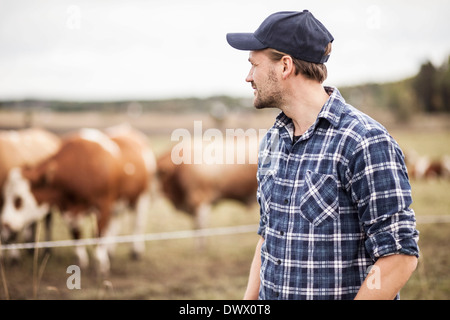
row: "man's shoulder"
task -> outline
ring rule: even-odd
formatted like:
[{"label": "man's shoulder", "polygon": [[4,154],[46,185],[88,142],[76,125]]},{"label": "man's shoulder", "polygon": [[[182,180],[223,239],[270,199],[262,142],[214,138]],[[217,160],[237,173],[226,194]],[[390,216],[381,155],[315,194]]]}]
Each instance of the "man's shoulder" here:
[{"label": "man's shoulder", "polygon": [[375,135],[389,135],[387,129],[379,122],[367,114],[349,104],[346,103],[343,108],[343,109],[339,123],[339,130],[346,132],[351,132],[354,138],[358,140],[367,137]]},{"label": "man's shoulder", "polygon": [[367,133],[372,131],[387,132],[384,126],[367,114],[347,102],[336,87],[325,87],[325,89],[330,96],[330,98],[327,102],[319,115],[319,116],[328,120],[337,130],[341,130],[345,132],[351,132],[355,137],[360,136],[365,136]]}]

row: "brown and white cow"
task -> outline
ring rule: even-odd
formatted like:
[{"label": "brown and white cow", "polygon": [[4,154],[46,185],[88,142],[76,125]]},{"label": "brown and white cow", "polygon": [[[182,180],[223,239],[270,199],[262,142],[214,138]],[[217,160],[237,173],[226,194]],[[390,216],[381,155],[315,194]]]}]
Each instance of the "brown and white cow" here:
[{"label": "brown and white cow", "polygon": [[[176,209],[186,212],[194,217],[194,228],[199,229],[204,228],[207,223],[207,219],[212,206],[222,199],[229,199],[236,200],[248,206],[256,203],[257,179],[256,181],[257,164],[247,161],[243,161],[243,163],[201,163],[183,163],[175,164],[173,160],[173,152],[169,151],[159,157],[157,161],[158,175],[160,187],[165,196],[169,199]],[[223,154],[225,158],[227,151],[227,146],[225,144]],[[188,153],[194,153],[194,151]]]},{"label": "brown and white cow", "polygon": [[406,154],[405,158],[408,169],[409,176],[413,179],[421,180],[441,178],[446,178],[450,177],[450,160],[449,156],[445,155],[438,159],[433,159],[426,155],[419,155],[415,150],[409,150]]},{"label": "brown and white cow", "polygon": [[[33,165],[56,153],[60,146],[61,142],[58,136],[46,130],[39,128],[28,128],[30,129],[16,130],[8,130],[0,131],[0,187],[2,187],[10,169],[17,166]],[[2,196],[0,193],[0,199]]]},{"label": "brown and white cow", "polygon": [[[0,131],[0,213],[4,202],[2,190],[6,179],[9,172],[12,168],[20,166],[32,166],[53,155],[59,150],[61,143],[60,137],[46,130],[39,128],[30,128],[21,130],[10,130]],[[34,226],[26,229],[25,241],[34,241]],[[50,240],[50,219],[51,215],[47,215],[46,224],[46,239]],[[6,238],[4,233],[2,239],[6,240],[15,241],[9,234]]]},{"label": "brown and white cow", "polygon": [[[41,219],[52,206],[58,207],[64,218],[68,223],[74,239],[80,238],[80,224],[87,212],[95,212],[97,225],[96,231],[99,237],[110,236],[116,231],[111,222],[114,213],[125,205],[136,211],[135,233],[141,233],[144,226],[144,219],[148,211],[151,181],[156,168],[153,154],[140,133],[130,128],[111,131],[110,137],[96,129],[83,129],[65,138],[58,153],[35,166],[12,169],[5,184],[4,191],[5,203],[1,218],[2,228],[18,231],[33,222]],[[108,273],[110,266],[107,245],[96,245],[95,255],[98,263],[98,270],[102,273]],[[88,258],[85,247],[75,247],[81,267],[88,265]],[[136,242],[134,254],[139,254],[143,248],[143,242]]]}]

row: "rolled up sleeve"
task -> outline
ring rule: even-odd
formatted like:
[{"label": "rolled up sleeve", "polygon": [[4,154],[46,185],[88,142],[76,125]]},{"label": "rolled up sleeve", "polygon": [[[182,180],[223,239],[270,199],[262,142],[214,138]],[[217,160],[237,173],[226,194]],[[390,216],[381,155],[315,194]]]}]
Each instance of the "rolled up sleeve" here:
[{"label": "rolled up sleeve", "polygon": [[413,209],[409,209],[394,214],[388,217],[382,217],[377,221],[371,221],[365,224],[365,228],[367,236],[365,244],[366,249],[370,254],[373,260],[376,260],[381,257],[393,254],[402,254],[419,256],[419,252],[417,243],[418,239],[418,231],[416,230],[416,226]]},{"label": "rolled up sleeve", "polygon": [[374,261],[383,256],[395,254],[402,254],[419,256],[418,239],[419,234],[416,228],[415,212],[409,207],[412,203],[411,190],[403,155],[397,143],[385,132],[378,130],[373,130],[368,132],[360,142],[354,152],[349,164],[348,174],[353,201],[357,204],[360,223],[366,235],[365,247]]}]

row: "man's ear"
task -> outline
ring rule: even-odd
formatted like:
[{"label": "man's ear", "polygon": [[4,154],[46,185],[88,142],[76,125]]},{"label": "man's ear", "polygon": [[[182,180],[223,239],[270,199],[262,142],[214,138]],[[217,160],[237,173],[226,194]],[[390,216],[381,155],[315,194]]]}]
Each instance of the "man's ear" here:
[{"label": "man's ear", "polygon": [[292,57],[288,55],[286,55],[282,57],[281,61],[283,69],[282,76],[283,80],[285,80],[292,75],[296,74],[295,73],[295,66]]}]

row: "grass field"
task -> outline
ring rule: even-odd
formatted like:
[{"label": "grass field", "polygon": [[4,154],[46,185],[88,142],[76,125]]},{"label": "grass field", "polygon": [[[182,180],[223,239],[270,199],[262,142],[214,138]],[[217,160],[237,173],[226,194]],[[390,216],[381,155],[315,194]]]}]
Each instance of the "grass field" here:
[{"label": "grass field", "polygon": [[[223,235],[206,238],[206,247],[202,250],[198,250],[195,239],[164,240],[147,242],[145,255],[138,261],[129,259],[129,244],[119,244],[112,260],[111,274],[103,278],[97,276],[93,266],[81,271],[81,290],[71,290],[65,285],[69,275],[66,271],[68,266],[76,263],[73,248],[53,248],[48,256],[40,249],[36,256],[34,251],[27,255],[25,251],[22,260],[16,264],[11,264],[3,259],[3,281],[0,277],[0,299],[206,299],[241,299],[245,289],[251,261],[258,238],[256,232],[234,235]],[[418,268],[400,294],[402,299],[450,299],[450,223],[419,223],[421,256]],[[429,180],[427,181],[412,181],[414,202],[413,207],[420,222],[420,217],[450,216],[450,180]],[[398,131],[393,130],[393,135],[403,148],[413,148],[420,153],[438,157],[444,154],[450,154],[450,131],[446,130],[428,132]],[[192,221],[188,215],[175,210],[163,197],[155,199],[148,217],[147,232],[152,233],[192,229]],[[214,208],[209,223],[210,228],[226,226],[257,224],[259,219],[257,206],[249,209],[231,201],[224,201]],[[53,233],[53,239],[68,239],[69,235],[59,216],[55,215]],[[170,139],[165,136],[151,137],[157,154],[167,148]],[[123,233],[129,232],[129,220],[123,216],[125,229]]]},{"label": "grass field", "polygon": [[[441,299],[446,300],[450,299],[450,223],[418,223],[418,229],[420,233],[419,244],[421,254],[417,270],[401,292],[401,299]],[[413,205],[418,220],[431,216],[450,216],[450,180],[431,179],[424,181],[412,181]],[[450,155],[450,131],[427,132],[411,132],[393,133],[403,149],[411,148],[423,155],[427,155],[436,160],[444,154]]]}]

